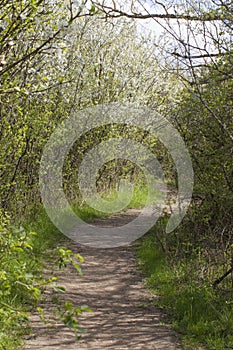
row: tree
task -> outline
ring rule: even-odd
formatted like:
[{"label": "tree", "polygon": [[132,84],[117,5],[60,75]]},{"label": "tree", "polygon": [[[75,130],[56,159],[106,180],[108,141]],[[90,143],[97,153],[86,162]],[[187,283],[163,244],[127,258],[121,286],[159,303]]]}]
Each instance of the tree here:
[{"label": "tree", "polygon": [[[164,85],[160,87],[161,81],[160,70],[154,47],[147,44],[147,39],[138,35],[135,25],[132,21],[124,19],[111,19],[105,23],[97,13],[94,17],[81,15],[70,23],[66,30],[62,30],[48,43],[40,50],[35,51],[39,42],[46,42],[49,30],[57,33],[60,24],[64,16],[70,16],[70,7],[65,15],[60,6],[50,13],[48,4],[42,21],[38,19],[42,4],[33,8],[36,12],[33,23],[19,28],[18,36],[21,40],[14,41],[8,52],[10,58],[2,72],[1,111],[1,147],[2,151],[0,155],[1,173],[1,204],[6,210],[22,212],[39,199],[38,180],[39,165],[44,146],[55,127],[76,108],[81,109],[98,104],[123,101],[128,102],[136,101],[140,103],[156,107],[161,105],[160,91],[164,97],[165,90]],[[81,155],[92,144],[98,142],[107,135],[108,130],[100,130],[91,136],[83,138],[77,146]],[[76,158],[76,164],[78,155],[74,151],[71,163],[67,169],[67,179],[74,180],[75,173],[70,178],[69,167]],[[31,56],[27,56],[27,52],[34,52]],[[54,21],[54,12],[58,16]],[[24,13],[24,7],[20,13]]]}]

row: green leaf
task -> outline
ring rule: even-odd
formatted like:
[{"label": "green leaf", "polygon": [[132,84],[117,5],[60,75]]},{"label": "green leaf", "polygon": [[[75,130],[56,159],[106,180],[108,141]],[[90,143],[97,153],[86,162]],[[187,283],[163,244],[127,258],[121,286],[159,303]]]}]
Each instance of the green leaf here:
[{"label": "green leaf", "polygon": [[95,14],[96,10],[96,7],[93,5],[92,4],[90,11],[88,11],[92,14]]}]

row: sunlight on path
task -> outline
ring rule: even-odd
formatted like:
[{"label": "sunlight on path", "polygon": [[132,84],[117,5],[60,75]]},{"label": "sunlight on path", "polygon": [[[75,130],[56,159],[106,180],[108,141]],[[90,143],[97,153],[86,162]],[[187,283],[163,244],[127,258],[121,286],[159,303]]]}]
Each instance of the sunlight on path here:
[{"label": "sunlight on path", "polygon": [[[59,273],[59,279],[58,283],[64,285],[67,289],[66,299],[78,305],[86,304],[95,312],[84,314],[80,319],[81,326],[86,330],[80,341],[76,342],[72,331],[60,323],[51,327],[44,325],[36,314],[32,316],[32,329],[33,333],[26,342],[25,350],[53,350],[71,350],[78,349],[83,350],[120,349],[145,350],[149,349],[166,350],[178,350],[177,336],[168,326],[161,323],[164,317],[159,309],[153,306],[152,302],[156,297],[146,290],[143,284],[141,276],[137,269],[132,247],[123,247],[107,249],[99,249],[84,247],[70,241],[69,245],[73,250],[82,254],[86,258],[82,268],[84,273],[82,277],[78,276],[72,268]],[[136,213],[132,213],[106,219],[96,220],[97,225],[122,225]],[[50,315],[52,303],[48,301],[45,305],[46,314]]]}]

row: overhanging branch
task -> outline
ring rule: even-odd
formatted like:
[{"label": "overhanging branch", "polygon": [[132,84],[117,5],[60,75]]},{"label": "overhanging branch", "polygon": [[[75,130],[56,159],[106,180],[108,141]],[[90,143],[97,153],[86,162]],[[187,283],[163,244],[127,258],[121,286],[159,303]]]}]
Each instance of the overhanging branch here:
[{"label": "overhanging branch", "polygon": [[221,14],[215,13],[207,13],[200,15],[191,15],[183,13],[184,14],[170,13],[161,14],[159,13],[150,13],[144,14],[133,12],[135,13],[129,13],[122,10],[118,9],[114,6],[114,7],[109,6],[92,1],[92,2],[97,8],[103,12],[109,17],[125,17],[135,19],[174,19],[178,20],[197,21],[205,22],[212,21],[217,21],[222,20],[224,19]]},{"label": "overhanging branch", "polygon": [[198,59],[207,58],[216,57],[220,57],[228,55],[231,55],[232,53],[233,52],[228,52],[220,53],[222,52],[216,53],[211,53],[196,55],[183,55],[176,52],[172,52],[171,54],[177,57],[184,59]]}]

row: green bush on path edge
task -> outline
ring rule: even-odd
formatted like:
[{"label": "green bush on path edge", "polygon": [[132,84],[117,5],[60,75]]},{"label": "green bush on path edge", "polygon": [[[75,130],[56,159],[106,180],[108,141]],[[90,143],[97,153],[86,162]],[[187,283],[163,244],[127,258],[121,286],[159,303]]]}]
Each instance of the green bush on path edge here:
[{"label": "green bush on path edge", "polygon": [[[204,263],[204,258],[201,257],[200,251],[189,245],[189,255],[177,257],[172,246],[172,238],[165,238],[164,228],[166,227],[167,218],[165,217],[160,219],[159,224],[154,228],[136,244],[136,248],[139,264],[146,279],[147,286],[159,297],[156,304],[165,309],[174,327],[179,333],[181,337],[184,349],[205,349],[214,350],[233,349],[233,301],[232,297],[233,291],[229,291],[221,292],[220,289],[214,289],[210,281],[201,279],[199,269]],[[170,246],[166,252],[164,247],[169,239]]]},{"label": "green bush on path edge", "polygon": [[[28,220],[23,227],[16,227],[11,224],[11,220],[7,213],[0,212],[0,248],[1,252],[0,259],[0,350],[6,350],[19,349],[23,343],[23,338],[30,333],[30,327],[29,316],[33,309],[37,309],[41,316],[41,318],[45,323],[50,321],[44,319],[44,313],[42,308],[37,306],[43,297],[46,288],[52,288],[55,293],[65,293],[65,288],[56,284],[57,277],[43,277],[42,271],[44,267],[44,263],[50,261],[60,269],[72,264],[78,273],[82,274],[80,264],[84,259],[78,254],[73,254],[73,252],[62,245],[64,242],[64,237],[51,223],[43,209],[39,207],[36,217],[33,221]],[[85,311],[92,311],[86,306],[78,306],[68,302],[61,302],[58,297],[55,302],[56,304],[56,314],[63,323],[74,330],[77,340],[82,331],[79,325],[79,316]],[[88,216],[84,209],[83,216]]]}]

